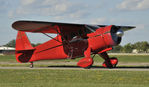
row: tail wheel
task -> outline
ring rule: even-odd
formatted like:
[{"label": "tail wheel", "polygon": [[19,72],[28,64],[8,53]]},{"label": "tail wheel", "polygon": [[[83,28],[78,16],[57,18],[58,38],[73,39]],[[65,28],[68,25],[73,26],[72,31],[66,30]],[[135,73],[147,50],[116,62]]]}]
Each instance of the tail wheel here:
[{"label": "tail wheel", "polygon": [[[113,67],[114,69],[118,63],[118,59],[114,57],[113,57],[109,59],[111,60],[110,61]],[[102,67],[108,68],[106,64],[106,62],[105,61],[102,65],[104,66]]]}]

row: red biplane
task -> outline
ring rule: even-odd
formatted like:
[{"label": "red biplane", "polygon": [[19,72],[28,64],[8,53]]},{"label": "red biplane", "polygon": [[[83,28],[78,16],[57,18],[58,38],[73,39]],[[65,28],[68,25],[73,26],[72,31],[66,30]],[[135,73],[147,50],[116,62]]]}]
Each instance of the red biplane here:
[{"label": "red biplane", "polygon": [[[106,51],[112,50],[112,47],[116,45],[120,44],[122,37],[124,33],[123,31],[127,31],[136,27],[130,26],[126,26],[106,25],[99,25],[79,24],[65,23],[51,22],[31,21],[17,21],[12,24],[12,27],[17,30],[18,30],[18,34],[16,40],[16,51],[15,53],[17,61],[22,63],[31,62],[31,67],[33,67],[33,61],[43,60],[60,59],[65,59],[69,58],[72,59],[85,56],[83,57],[85,58],[80,59],[77,65],[84,68],[89,68],[92,66],[93,62],[93,57],[91,57],[91,53],[92,54],[96,55],[97,54],[101,56],[105,61],[103,64],[104,67],[113,68],[111,67],[116,67],[116,66],[118,62],[117,58],[109,58],[109,57]],[[25,32],[40,33],[42,33],[52,39],[38,46],[34,47],[31,44]],[[54,38],[47,34],[49,33],[53,34],[57,34],[58,35]]]}]

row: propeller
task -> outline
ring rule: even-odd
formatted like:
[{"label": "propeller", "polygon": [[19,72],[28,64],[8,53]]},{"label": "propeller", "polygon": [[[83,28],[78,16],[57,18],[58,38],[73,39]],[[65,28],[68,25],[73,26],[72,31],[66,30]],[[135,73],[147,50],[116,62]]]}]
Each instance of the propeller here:
[{"label": "propeller", "polygon": [[119,27],[113,25],[111,29],[111,35],[113,40],[115,41],[116,45],[119,44],[120,44],[123,34],[124,36],[124,31]]},{"label": "propeller", "polygon": [[124,32],[120,29],[118,29],[116,33],[116,34],[118,37],[122,37],[124,34]]}]

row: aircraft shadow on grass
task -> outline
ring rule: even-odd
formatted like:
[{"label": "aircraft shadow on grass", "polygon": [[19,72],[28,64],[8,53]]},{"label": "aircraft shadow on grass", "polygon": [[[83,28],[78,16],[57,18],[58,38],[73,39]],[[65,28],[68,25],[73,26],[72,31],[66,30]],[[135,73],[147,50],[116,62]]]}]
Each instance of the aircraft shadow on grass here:
[{"label": "aircraft shadow on grass", "polygon": [[[118,66],[114,68],[111,69],[149,69],[149,66]],[[51,65],[53,66],[47,66],[50,68],[66,68],[67,69],[72,68],[76,69],[74,68],[80,68],[81,70],[81,67],[77,66],[69,66],[71,65],[65,66],[66,65],[60,66],[55,66]],[[89,69],[109,69],[101,66],[93,66]]]}]

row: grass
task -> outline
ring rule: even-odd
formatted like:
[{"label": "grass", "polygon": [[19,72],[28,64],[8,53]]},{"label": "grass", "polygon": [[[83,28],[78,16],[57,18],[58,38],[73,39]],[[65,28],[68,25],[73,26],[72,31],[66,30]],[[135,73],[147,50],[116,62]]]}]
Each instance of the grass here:
[{"label": "grass", "polygon": [[15,55],[0,55],[0,62],[17,62],[15,58]]},{"label": "grass", "polygon": [[109,70],[105,71],[97,70],[65,70],[41,69],[43,70],[37,69],[31,69],[27,70],[19,69],[1,69],[0,72],[0,87],[148,87],[149,85],[149,72],[147,71],[119,71]]},{"label": "grass", "polygon": [[[113,55],[109,57],[117,57],[120,62],[149,62],[149,55],[127,55],[129,56],[125,55],[117,55],[113,56]],[[14,55],[6,55],[4,56],[0,55],[0,62],[7,62],[16,63],[17,62]],[[54,62],[58,61],[67,62],[72,62],[70,61],[75,62],[76,62],[80,60],[80,58],[76,58],[78,59],[74,59],[70,60],[72,59],[58,60],[44,60],[47,61],[56,61]],[[100,57],[97,55],[94,57],[94,61],[97,62],[103,62],[104,60]]]},{"label": "grass", "polygon": [[[148,87],[149,85],[149,71],[130,71],[112,70],[94,70],[90,69],[90,70],[83,69],[79,70],[63,69],[0,69],[0,87]],[[29,67],[29,64],[25,64],[17,63],[17,62],[14,55],[10,56],[0,56],[0,67],[6,67],[10,66],[12,67],[17,66],[22,67],[26,66]],[[127,63],[148,63],[149,61],[149,56],[125,56],[119,55],[121,56],[117,56],[120,62]],[[75,62],[79,60],[79,59],[72,60],[68,59],[64,60],[50,60],[41,62],[37,62],[36,66],[48,66],[50,62],[52,62],[57,65],[61,62],[67,63],[71,62]],[[100,57],[96,56],[94,60],[97,62],[103,62],[103,61]]]},{"label": "grass", "polygon": [[129,63],[134,62],[141,63],[141,62],[145,63],[149,63],[149,55],[130,55],[128,56],[124,55],[126,56],[122,55],[117,55],[119,56],[115,56],[118,58],[119,62],[125,62],[126,63],[131,62]]},{"label": "grass", "polygon": [[[139,66],[139,63],[149,63],[149,55],[143,55],[145,56],[141,55],[136,55],[138,56],[134,55],[128,55],[130,56],[124,55],[115,55],[118,59],[119,60],[119,64],[124,63],[138,63]],[[49,60],[39,61],[35,62],[35,66],[42,67],[52,65],[64,65],[64,66],[68,65],[72,65],[76,66],[76,63],[81,59],[79,58],[75,59],[72,60],[70,59],[60,60]],[[7,55],[3,56],[0,56],[0,66],[3,67],[10,66],[8,67],[18,66],[20,67],[25,66],[29,67],[29,63],[18,63],[16,60],[14,55]],[[94,59],[94,60],[96,63],[100,63],[100,64],[104,62],[104,60],[97,55],[96,55]],[[110,57],[114,57],[112,56],[114,55],[110,56]]]}]

